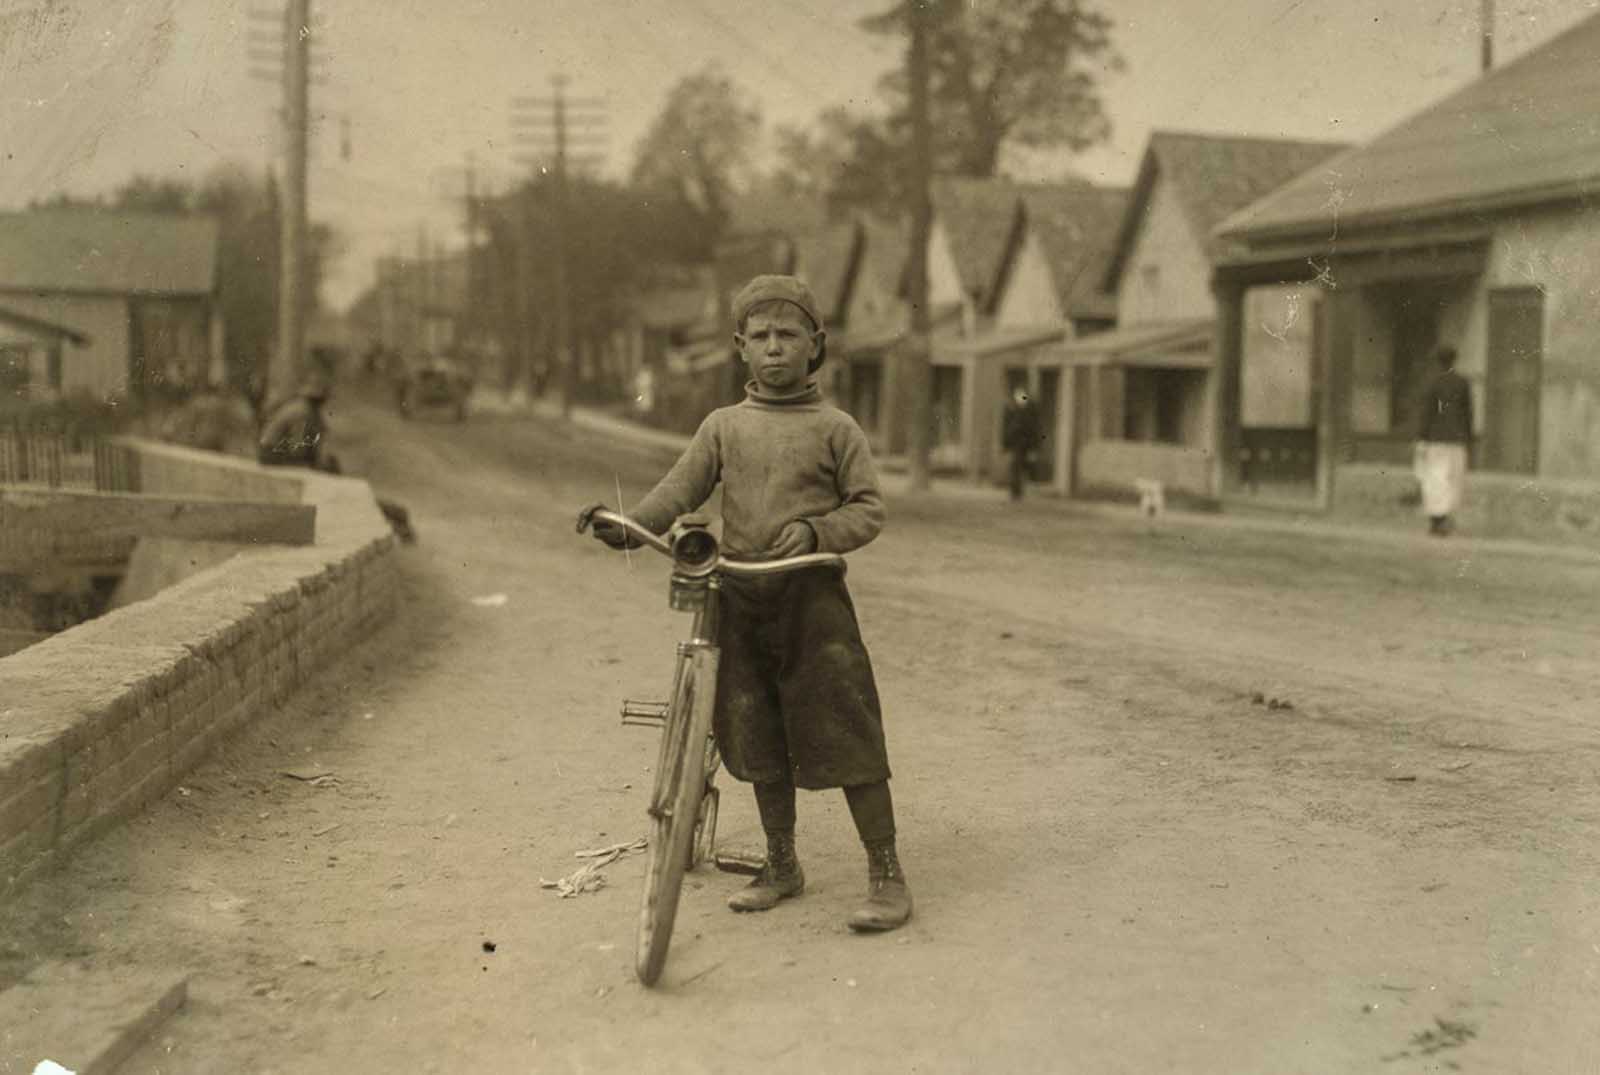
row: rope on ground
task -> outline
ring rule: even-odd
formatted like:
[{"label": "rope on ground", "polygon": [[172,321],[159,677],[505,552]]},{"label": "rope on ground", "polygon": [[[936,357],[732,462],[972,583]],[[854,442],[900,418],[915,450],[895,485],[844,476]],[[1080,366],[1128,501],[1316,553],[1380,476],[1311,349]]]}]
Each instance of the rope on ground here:
[{"label": "rope on ground", "polygon": [[578,850],[573,857],[589,859],[586,863],[571,873],[554,881],[541,878],[539,883],[542,888],[556,890],[562,898],[570,898],[586,892],[597,891],[605,886],[606,878],[601,869],[629,854],[644,850],[648,844],[647,838],[641,837],[635,840],[602,848]]}]

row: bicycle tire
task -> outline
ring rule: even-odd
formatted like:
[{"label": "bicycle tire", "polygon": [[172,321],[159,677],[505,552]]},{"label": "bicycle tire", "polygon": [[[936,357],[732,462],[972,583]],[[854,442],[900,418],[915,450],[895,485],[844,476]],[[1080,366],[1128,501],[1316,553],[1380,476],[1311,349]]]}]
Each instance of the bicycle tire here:
[{"label": "bicycle tire", "polygon": [[716,650],[702,647],[691,654],[674,697],[663,734],[661,780],[669,792],[666,816],[653,818],[636,945],[636,975],[647,987],[656,983],[666,960],[685,872],[688,868],[704,786],[704,743],[710,731],[718,658]]}]

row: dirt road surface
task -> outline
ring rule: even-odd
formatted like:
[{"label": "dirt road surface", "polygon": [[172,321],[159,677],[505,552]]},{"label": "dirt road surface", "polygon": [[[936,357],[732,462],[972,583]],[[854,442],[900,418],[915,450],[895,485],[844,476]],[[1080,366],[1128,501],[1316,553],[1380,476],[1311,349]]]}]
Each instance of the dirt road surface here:
[{"label": "dirt road surface", "polygon": [[[354,405],[334,414],[347,463],[411,507],[423,542],[401,552],[405,594],[396,622],[145,815],[26,890],[0,924],[0,973],[12,981],[40,958],[189,970],[192,1001],[124,1070],[131,1074],[237,1072],[871,1072],[1528,1073],[1593,1071],[1600,1062],[1600,750],[1599,565],[1464,542],[1347,538],[1168,516],[1155,523],[1065,504],[964,494],[892,497],[890,529],[852,561],[850,578],[884,698],[903,854],[918,912],[900,933],[854,937],[843,921],[863,892],[865,865],[838,793],[802,794],[800,832],[808,892],[767,915],[733,916],[723,902],[745,879],[707,869],[690,876],[664,981],[646,991],[631,976],[640,857],[611,864],[604,889],[565,900],[540,885],[582,865],[575,852],[641,837],[655,735],[616,724],[619,699],[660,697],[684,619],[667,610],[664,563],[643,551],[628,561],[571,531],[577,506],[643,492],[671,455],[524,418],[412,423]],[[747,789],[724,780],[723,844],[760,845]],[[311,766],[330,774],[318,784],[281,775]]]}]

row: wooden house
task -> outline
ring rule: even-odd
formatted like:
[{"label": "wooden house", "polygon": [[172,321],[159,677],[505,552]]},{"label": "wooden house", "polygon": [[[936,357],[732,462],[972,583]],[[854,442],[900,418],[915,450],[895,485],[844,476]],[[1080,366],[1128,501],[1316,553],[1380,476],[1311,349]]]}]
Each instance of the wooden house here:
[{"label": "wooden house", "polygon": [[[1417,426],[1417,398],[1439,346],[1452,346],[1474,391],[1477,430],[1462,526],[1475,532],[1600,539],[1600,129],[1600,21],[1597,15],[1365,143],[1327,161],[1222,222],[1215,239],[1232,245],[1217,274],[1219,397],[1215,481],[1227,494],[1244,495],[1263,484],[1248,450],[1254,420],[1246,386],[1261,367],[1290,361],[1306,368],[1305,420],[1314,448],[1312,465],[1293,475],[1269,475],[1323,509],[1364,518],[1406,520],[1409,461]],[[1251,322],[1261,306],[1283,305],[1283,295],[1298,295],[1305,331],[1293,350],[1252,348]]]}]

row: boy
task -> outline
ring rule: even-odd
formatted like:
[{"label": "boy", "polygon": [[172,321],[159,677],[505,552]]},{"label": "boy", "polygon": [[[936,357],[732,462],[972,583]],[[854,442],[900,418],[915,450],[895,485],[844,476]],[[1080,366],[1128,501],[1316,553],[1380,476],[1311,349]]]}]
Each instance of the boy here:
[{"label": "boy", "polygon": [[[802,892],[805,879],[795,852],[795,788],[842,787],[868,858],[868,896],[848,920],[853,931],[893,930],[910,919],[913,903],[897,857],[888,764],[875,683],[844,580],[831,568],[814,568],[761,580],[724,579],[715,734],[726,768],[734,777],[752,783],[768,847],[767,863],[751,884],[728,900],[735,911],[762,911]],[[657,534],[666,531],[677,517],[701,507],[720,479],[723,488],[724,546],[731,559],[776,559],[818,551],[846,554],[875,538],[883,526],[884,510],[866,438],[851,417],[823,403],[812,376],[825,360],[825,332],[817,302],[807,286],[793,276],[765,275],[754,278],[734,299],[735,343],[752,375],[744,402],[712,412],[669,474],[629,514]],[[616,549],[628,542],[616,527],[596,525],[595,536]]]}]

